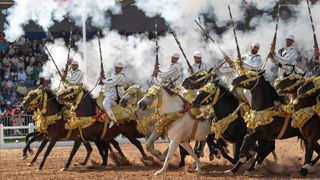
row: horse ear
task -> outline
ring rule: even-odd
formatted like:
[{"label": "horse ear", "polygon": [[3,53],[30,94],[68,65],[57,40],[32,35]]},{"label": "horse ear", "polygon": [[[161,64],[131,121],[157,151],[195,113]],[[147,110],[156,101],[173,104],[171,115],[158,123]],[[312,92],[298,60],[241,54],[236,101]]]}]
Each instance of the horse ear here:
[{"label": "horse ear", "polygon": [[261,70],[259,73],[259,75],[263,75],[265,72],[265,70]]},{"label": "horse ear", "polygon": [[208,73],[211,73],[213,71],[213,67],[211,67],[208,71]]},{"label": "horse ear", "polygon": [[304,71],[304,73],[300,75],[303,77],[305,77],[305,76],[307,72],[308,71]]}]

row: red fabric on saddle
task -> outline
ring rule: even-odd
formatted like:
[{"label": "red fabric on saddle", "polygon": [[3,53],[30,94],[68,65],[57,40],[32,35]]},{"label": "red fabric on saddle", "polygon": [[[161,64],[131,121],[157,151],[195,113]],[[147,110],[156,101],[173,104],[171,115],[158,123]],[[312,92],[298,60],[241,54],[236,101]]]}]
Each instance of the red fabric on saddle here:
[{"label": "red fabric on saddle", "polygon": [[188,111],[192,108],[192,104],[187,104],[183,107],[185,108],[179,112],[184,113]]},{"label": "red fabric on saddle", "polygon": [[93,117],[97,120],[96,121],[104,114],[104,112],[100,112],[98,113]]}]

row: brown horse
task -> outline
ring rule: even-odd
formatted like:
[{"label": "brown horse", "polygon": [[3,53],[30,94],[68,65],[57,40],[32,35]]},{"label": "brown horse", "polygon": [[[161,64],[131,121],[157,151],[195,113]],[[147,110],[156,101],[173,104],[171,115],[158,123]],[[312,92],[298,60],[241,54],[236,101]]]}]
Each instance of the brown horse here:
[{"label": "brown horse", "polygon": [[[293,108],[288,110],[292,113],[303,111],[305,118],[307,114],[309,120],[306,120],[303,125],[301,124],[299,128],[302,134],[306,141],[306,151],[304,165],[300,171],[303,176],[307,176],[308,168],[313,165],[319,160],[320,156],[318,155],[316,159],[312,160],[313,152],[314,150],[318,151],[319,145],[318,147],[317,141],[320,137],[320,118],[316,112],[312,110],[314,106],[318,105],[320,91],[317,88],[315,91],[311,91],[318,87],[314,83],[314,78],[312,78],[305,80],[302,75],[292,74],[282,79],[276,80],[275,87],[279,93],[292,95],[291,103],[292,101]],[[289,104],[289,109],[291,104]]]},{"label": "brown horse", "polygon": [[[136,127],[137,123],[133,120],[127,120],[120,124],[109,127],[109,123],[106,127],[105,124],[100,122],[96,122],[95,124],[88,127],[82,130],[82,133],[85,140],[91,140],[89,139],[97,140],[101,138],[104,140],[109,140],[118,136],[121,134],[127,138],[131,143],[137,147],[142,156],[142,162],[146,164],[150,164],[150,157],[147,156],[140,142],[137,138],[144,138],[143,134],[139,133]],[[65,104],[70,107],[70,103],[74,105],[78,101],[77,107],[75,111],[77,117],[90,117],[96,116],[96,100],[90,96],[89,92],[80,87],[72,86],[63,91],[58,94],[57,99],[60,102]],[[104,131],[106,131],[105,137],[101,137]],[[83,93],[83,95],[79,100],[78,95]],[[73,155],[68,158],[72,159]],[[78,150],[74,149],[74,153]],[[77,129],[76,131],[78,134],[79,132]]]},{"label": "brown horse", "polygon": [[[51,117],[59,113],[64,106],[57,102],[56,97],[50,90],[38,88],[29,92],[28,95],[21,104],[21,108],[26,111],[30,111],[35,109],[44,110],[42,116],[45,117]],[[32,165],[36,160],[38,156],[41,152],[48,142],[50,142],[48,147],[44,155],[44,157],[39,167],[39,170],[42,170],[45,161],[47,157],[51,151],[57,141],[63,139],[67,136],[68,131],[64,129],[65,121],[61,115],[61,118],[57,118],[53,123],[49,124],[47,128],[46,133],[40,133],[38,137],[37,135],[34,140],[43,138],[43,140],[36,154],[33,159],[28,165]],[[78,134],[76,132],[72,132],[70,136],[67,140],[75,140],[73,149],[80,147],[81,143],[81,139],[75,138]],[[106,164],[106,153],[103,152],[104,147],[102,142],[96,141],[97,146],[100,154],[103,160],[103,164]],[[86,164],[92,151],[92,146],[88,143],[84,143],[87,150],[87,155],[85,159],[81,164]],[[72,161],[68,161],[65,166],[63,170],[67,169]],[[47,101],[44,104],[44,99]],[[58,131],[61,129],[63,131]]]}]

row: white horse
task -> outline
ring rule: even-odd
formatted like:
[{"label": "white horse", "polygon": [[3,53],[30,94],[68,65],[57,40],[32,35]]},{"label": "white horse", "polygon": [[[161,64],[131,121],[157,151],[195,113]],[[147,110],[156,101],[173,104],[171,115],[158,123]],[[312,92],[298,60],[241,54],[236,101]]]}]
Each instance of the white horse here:
[{"label": "white horse", "polygon": [[[120,101],[120,105],[124,107],[129,107],[134,108],[138,101],[144,96],[145,92],[141,87],[137,85],[134,85],[128,88],[123,96]],[[155,149],[154,146],[155,141],[160,137],[160,135],[155,129],[155,124],[151,124],[148,129],[148,133],[146,135],[147,140],[146,143],[146,150],[161,161],[164,161],[165,157],[165,155],[158,150]]]},{"label": "white horse", "polygon": [[[182,117],[169,124],[167,134],[170,140],[168,152],[162,169],[156,172],[155,175],[159,175],[163,174],[166,170],[169,164],[169,162],[172,158],[180,143],[186,150],[192,156],[196,163],[195,170],[196,171],[200,170],[201,166],[200,161],[194,152],[188,141],[193,140],[201,141],[205,140],[207,136],[210,132],[210,123],[207,121],[198,121],[192,118],[192,116],[187,112],[185,112]],[[148,106],[148,108],[156,108],[156,111],[161,115],[169,113],[180,112],[184,109],[185,103],[181,97],[177,95],[170,95],[165,87],[158,85],[155,86],[151,87],[141,100],[138,103],[140,110],[146,110]]]}]

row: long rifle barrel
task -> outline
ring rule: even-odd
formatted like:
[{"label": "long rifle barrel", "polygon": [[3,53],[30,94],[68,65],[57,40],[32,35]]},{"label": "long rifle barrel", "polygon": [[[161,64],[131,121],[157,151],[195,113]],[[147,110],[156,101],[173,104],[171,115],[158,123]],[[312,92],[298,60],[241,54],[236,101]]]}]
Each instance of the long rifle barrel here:
[{"label": "long rifle barrel", "polygon": [[[99,48],[100,58],[100,75],[104,75],[104,72],[103,61],[101,48],[100,37],[100,32],[98,29],[97,33],[98,39]],[[101,85],[104,83],[101,81],[98,83]]]},{"label": "long rifle barrel", "polygon": [[239,46],[237,37],[234,24],[231,12],[230,5],[228,5],[229,14],[232,26],[235,39],[237,51],[237,56],[238,60],[241,60],[241,55]]},{"label": "long rifle barrel", "polygon": [[313,20],[312,16],[311,11],[309,0],[307,0],[309,14],[312,28],[313,32],[314,46],[315,49],[316,47],[317,49],[318,45],[316,34]]},{"label": "long rifle barrel", "polygon": [[[216,43],[216,41],[209,35],[208,31],[205,30],[200,24],[197,20],[194,20],[194,21],[202,31],[204,34],[205,32],[206,37],[214,43]],[[225,52],[220,48],[221,47],[217,45],[217,46],[219,50],[223,55],[224,57],[227,56]]]},{"label": "long rifle barrel", "polygon": [[170,32],[173,36],[181,51],[187,63],[189,70],[190,68],[192,72],[193,70],[193,69],[184,52],[184,50],[183,50],[179,41],[176,34],[175,33],[171,28],[168,24],[168,27]]},{"label": "long rifle barrel", "polygon": [[71,42],[72,40],[72,28],[70,31],[68,46],[68,52],[67,61],[65,67],[65,72],[69,71],[68,70],[68,64],[69,66],[68,61],[70,57]]},{"label": "long rifle barrel", "polygon": [[51,54],[46,45],[45,43],[44,46],[47,51],[50,58],[53,62],[57,70],[60,77],[62,78],[62,75],[56,63]]}]

